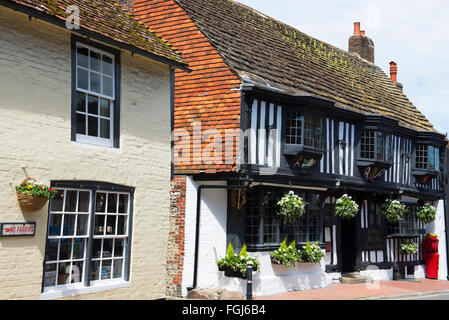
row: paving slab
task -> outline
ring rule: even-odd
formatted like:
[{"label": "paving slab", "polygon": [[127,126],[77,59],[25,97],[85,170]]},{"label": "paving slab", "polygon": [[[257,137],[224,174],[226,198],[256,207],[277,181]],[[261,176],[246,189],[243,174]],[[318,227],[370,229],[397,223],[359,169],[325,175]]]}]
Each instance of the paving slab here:
[{"label": "paving slab", "polygon": [[347,300],[368,299],[395,296],[401,296],[408,295],[449,291],[449,281],[429,279],[418,279],[410,281],[378,281],[370,283],[344,284],[332,284],[326,288],[300,291],[296,291],[268,296],[257,296],[253,298],[256,300]]}]

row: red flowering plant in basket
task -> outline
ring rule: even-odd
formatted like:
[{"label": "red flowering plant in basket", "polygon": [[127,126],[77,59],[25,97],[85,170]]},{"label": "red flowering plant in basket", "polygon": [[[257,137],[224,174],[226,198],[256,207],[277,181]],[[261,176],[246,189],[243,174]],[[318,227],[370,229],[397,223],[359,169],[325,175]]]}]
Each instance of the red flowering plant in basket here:
[{"label": "red flowering plant in basket", "polygon": [[16,186],[16,190],[17,196],[20,206],[23,210],[31,212],[36,211],[42,208],[49,199],[53,199],[57,195],[58,191],[52,188],[38,183],[35,179],[29,178],[25,178],[20,185]]}]

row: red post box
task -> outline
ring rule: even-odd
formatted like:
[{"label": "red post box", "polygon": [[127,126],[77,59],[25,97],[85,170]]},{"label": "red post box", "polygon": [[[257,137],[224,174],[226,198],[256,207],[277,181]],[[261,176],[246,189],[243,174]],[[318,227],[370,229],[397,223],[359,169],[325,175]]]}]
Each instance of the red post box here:
[{"label": "red post box", "polygon": [[432,234],[429,234],[424,236],[422,247],[423,247],[423,255],[426,271],[427,278],[434,279],[438,279],[439,257],[438,249],[438,245],[439,241],[436,235]]}]

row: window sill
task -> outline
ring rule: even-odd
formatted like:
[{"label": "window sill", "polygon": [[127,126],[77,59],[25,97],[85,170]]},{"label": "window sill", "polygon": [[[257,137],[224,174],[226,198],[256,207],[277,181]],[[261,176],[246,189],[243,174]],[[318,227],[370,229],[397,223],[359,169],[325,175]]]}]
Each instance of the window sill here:
[{"label": "window sill", "polygon": [[102,150],[106,150],[115,152],[119,152],[120,150],[121,149],[110,146],[107,146],[99,144],[96,144],[78,141],[71,141],[72,145],[80,147],[83,147],[91,149]]},{"label": "window sill", "polygon": [[96,293],[99,292],[127,287],[129,288],[130,282],[121,279],[117,280],[113,280],[102,282],[98,282],[91,286],[87,287],[82,284],[78,284],[70,285],[65,286],[56,288],[45,288],[43,293],[41,295],[41,300],[53,299],[82,294]]}]

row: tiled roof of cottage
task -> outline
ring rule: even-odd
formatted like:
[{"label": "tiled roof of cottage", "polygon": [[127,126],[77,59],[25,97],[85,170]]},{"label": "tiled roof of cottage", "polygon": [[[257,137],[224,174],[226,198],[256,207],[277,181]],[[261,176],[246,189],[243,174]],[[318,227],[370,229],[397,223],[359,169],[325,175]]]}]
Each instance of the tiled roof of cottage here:
[{"label": "tiled roof of cottage", "polygon": [[291,95],[314,95],[336,102],[336,106],[365,114],[381,114],[397,119],[401,125],[421,131],[426,130],[434,131],[433,127],[426,118],[409,100],[398,86],[377,66],[355,55],[313,38],[287,25],[234,1],[226,0],[175,0],[187,13],[223,57],[225,61],[242,81],[279,89]]},{"label": "tiled roof of cottage", "polygon": [[57,19],[64,21],[68,18],[70,14],[66,13],[66,8],[73,5],[79,7],[80,27],[123,44],[134,47],[161,58],[168,63],[172,62],[177,65],[186,66],[187,64],[183,59],[180,54],[173,50],[170,44],[150,30],[142,23],[135,19],[133,15],[125,11],[118,3],[113,0],[5,0],[6,4],[15,4],[24,9],[33,10]]}]

